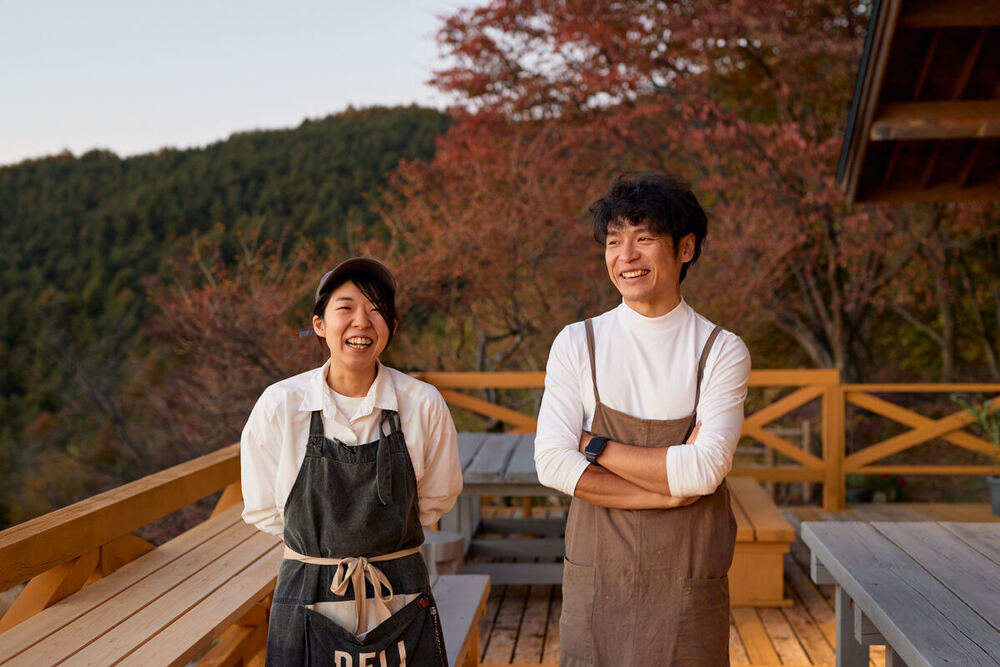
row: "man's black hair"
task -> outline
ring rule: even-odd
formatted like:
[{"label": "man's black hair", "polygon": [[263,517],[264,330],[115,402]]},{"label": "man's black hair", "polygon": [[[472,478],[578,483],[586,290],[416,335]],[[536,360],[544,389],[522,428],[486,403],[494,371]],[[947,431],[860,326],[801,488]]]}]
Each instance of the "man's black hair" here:
[{"label": "man's black hair", "polygon": [[631,225],[648,224],[653,233],[671,235],[676,257],[680,240],[687,235],[693,233],[695,237],[693,258],[681,266],[680,278],[682,282],[688,269],[700,256],[702,243],[707,234],[707,220],[705,212],[690,189],[672,175],[655,172],[631,172],[619,176],[604,195],[592,204],[590,211],[593,217],[593,231],[595,240],[602,244],[606,242],[609,227],[613,228],[623,224]]},{"label": "man's black hair", "polygon": [[[386,348],[391,341],[398,326],[395,302],[395,292],[390,286],[374,278],[370,273],[361,271],[353,271],[340,276],[324,285],[322,290],[315,303],[313,314],[322,320],[331,295],[338,287],[349,281],[353,282],[359,290],[372,304],[382,317],[388,326],[389,334],[386,343]],[[329,352],[324,337],[317,336],[324,351]]]}]

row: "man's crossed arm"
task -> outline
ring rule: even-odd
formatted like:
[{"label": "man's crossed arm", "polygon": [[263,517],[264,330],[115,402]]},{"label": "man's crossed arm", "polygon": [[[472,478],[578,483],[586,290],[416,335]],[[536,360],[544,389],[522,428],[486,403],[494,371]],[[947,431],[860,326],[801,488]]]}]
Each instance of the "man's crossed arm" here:
[{"label": "man's crossed arm", "polygon": [[[671,497],[667,479],[665,461],[666,448],[654,448],[640,447],[609,440],[600,454],[600,465],[590,465],[585,469],[574,490],[574,495],[595,505],[616,509],[667,509],[690,505],[701,497]],[[585,431],[581,436],[579,448],[582,453],[593,434]],[[693,443],[701,426],[699,422],[688,439],[688,443]]]}]

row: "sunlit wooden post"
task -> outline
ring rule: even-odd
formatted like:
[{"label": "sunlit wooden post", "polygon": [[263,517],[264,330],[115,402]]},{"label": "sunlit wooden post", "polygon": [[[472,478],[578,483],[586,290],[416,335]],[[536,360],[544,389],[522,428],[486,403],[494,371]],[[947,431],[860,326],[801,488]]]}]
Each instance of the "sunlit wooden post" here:
[{"label": "sunlit wooden post", "polygon": [[830,511],[844,510],[845,481],[843,470],[843,464],[845,453],[845,409],[844,392],[840,382],[839,371],[833,371],[822,397],[822,447],[825,470],[823,493],[823,509]]}]

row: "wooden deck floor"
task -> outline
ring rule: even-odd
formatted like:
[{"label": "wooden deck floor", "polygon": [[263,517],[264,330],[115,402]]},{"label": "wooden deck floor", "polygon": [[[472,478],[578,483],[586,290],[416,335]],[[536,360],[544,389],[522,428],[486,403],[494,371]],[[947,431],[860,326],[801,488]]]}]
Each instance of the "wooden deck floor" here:
[{"label": "wooden deck floor", "polygon": [[[733,665],[833,665],[835,661],[835,636],[833,586],[815,586],[809,576],[808,549],[798,540],[785,558],[785,595],[793,604],[779,608],[755,607],[734,607],[730,617],[730,657]],[[494,586],[488,601],[487,613],[481,624],[481,662],[485,665],[523,664],[556,665],[559,659],[559,616],[561,608],[561,586],[517,586]],[[985,504],[897,504],[858,505],[843,513],[826,513],[814,507],[784,508],[783,512],[797,529],[802,521],[832,520],[891,521],[1000,521]],[[869,659],[871,667],[885,667],[884,648],[872,646]],[[484,513],[500,516],[518,515],[519,508],[484,508]],[[545,509],[545,513],[557,514],[560,509]]]}]

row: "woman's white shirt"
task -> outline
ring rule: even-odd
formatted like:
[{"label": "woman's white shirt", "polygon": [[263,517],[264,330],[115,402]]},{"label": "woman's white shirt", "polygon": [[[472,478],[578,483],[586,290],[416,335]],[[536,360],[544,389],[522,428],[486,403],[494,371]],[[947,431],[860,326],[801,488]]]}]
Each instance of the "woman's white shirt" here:
[{"label": "woman's white shirt", "polygon": [[[342,396],[338,399],[325,380],[328,362],[323,366],[281,381],[268,387],[257,401],[243,430],[241,441],[241,467],[244,504],[243,519],[263,531],[281,535],[284,529],[284,507],[304,459],[312,411],[321,409],[326,437],[355,445],[377,440],[381,410],[398,411],[416,479],[421,523],[428,527],[452,507],[462,487],[461,468],[458,454],[456,429],[445,401],[434,387],[379,363],[378,373],[367,394],[357,402]],[[343,410],[352,410],[352,402],[354,414],[346,415]],[[341,490],[329,489],[334,495]]]}]

